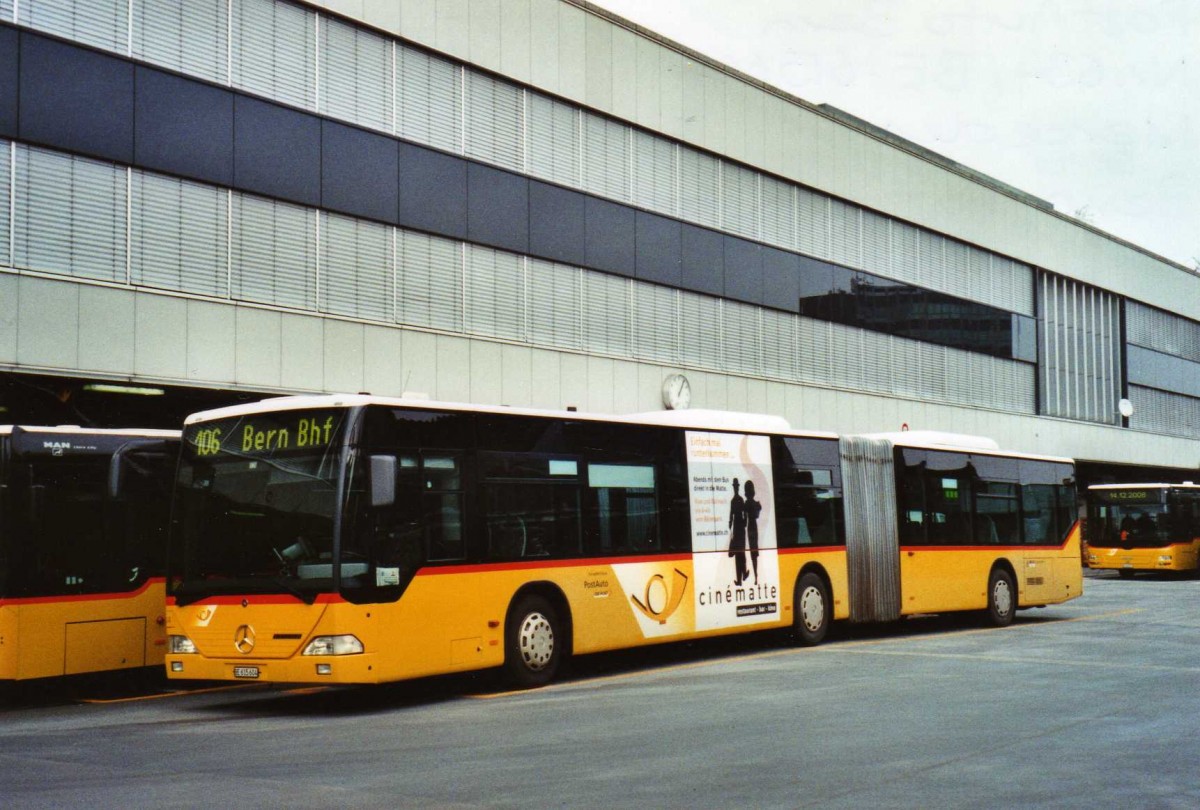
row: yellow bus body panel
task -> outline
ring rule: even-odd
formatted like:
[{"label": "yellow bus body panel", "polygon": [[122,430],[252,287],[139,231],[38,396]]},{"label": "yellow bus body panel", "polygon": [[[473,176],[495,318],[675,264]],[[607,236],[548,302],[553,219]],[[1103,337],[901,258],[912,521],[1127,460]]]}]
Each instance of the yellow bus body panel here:
[{"label": "yellow bus body panel", "polygon": [[132,594],[0,600],[0,680],[19,680],[161,665],[165,655],[164,586],[162,579],[154,579]]},{"label": "yellow bus body panel", "polygon": [[[167,608],[168,633],[186,636],[197,646],[196,654],[167,654],[168,675],[173,678],[304,683],[374,683],[498,667],[504,662],[506,613],[520,589],[532,583],[558,593],[566,603],[573,654],[586,654],[660,643],[788,627],[792,625],[794,586],[803,570],[817,570],[830,582],[834,619],[849,618],[848,573],[844,549],[786,550],[779,551],[779,586],[771,598],[779,605],[776,614],[756,624],[696,629],[696,605],[702,600],[738,600],[735,587],[696,593],[692,554],[622,560],[427,568],[417,575],[397,602],[357,605],[332,596],[310,606],[289,597],[225,597]],[[1020,607],[1062,602],[1083,593],[1077,526],[1062,547],[1009,547],[993,549],[901,549],[902,615],[986,608],[988,575],[994,562],[1005,559],[1017,575]],[[363,644],[364,654],[306,657],[302,652],[314,637],[352,634]],[[254,636],[254,645],[245,650],[245,636]],[[327,674],[318,674],[318,664],[329,667]]]},{"label": "yellow bus body panel", "polygon": [[1082,595],[1083,580],[1080,562],[1080,528],[1076,523],[1062,547],[1021,546],[987,547],[904,547],[900,552],[902,615],[986,609],[988,602],[987,587],[991,570],[998,561],[1006,562],[1016,575],[1019,607],[1037,606],[1065,601]]},{"label": "yellow bus body panel", "polygon": [[[226,598],[168,607],[168,633],[188,636],[197,647],[197,654],[167,655],[168,675],[173,678],[238,680],[238,671],[255,673],[251,680],[282,682],[372,683],[497,667],[503,663],[506,614],[517,592],[533,582],[559,592],[568,608],[573,653],[582,654],[791,626],[793,586],[803,568],[814,565],[831,581],[836,619],[848,617],[845,556],[839,549],[799,553],[785,551],[779,555],[780,583],[773,598],[779,608],[774,616],[755,624],[696,630],[696,599],[737,599],[736,588],[695,594],[692,555],[622,561],[590,561],[539,566],[464,566],[460,568],[426,569],[415,577],[398,602],[358,605],[336,599],[310,606],[286,597],[256,598]],[[313,637],[352,634],[363,643],[364,654],[336,656],[306,656],[301,653]],[[250,652],[240,652],[235,643],[246,635],[250,629],[256,641]],[[317,663],[330,665],[328,675],[317,675]]]},{"label": "yellow bus body panel", "polygon": [[1200,537],[1186,543],[1178,543],[1156,548],[1136,548],[1132,549],[1104,548],[1088,545],[1088,566],[1093,569],[1108,569],[1142,571],[1195,571],[1200,565]]}]

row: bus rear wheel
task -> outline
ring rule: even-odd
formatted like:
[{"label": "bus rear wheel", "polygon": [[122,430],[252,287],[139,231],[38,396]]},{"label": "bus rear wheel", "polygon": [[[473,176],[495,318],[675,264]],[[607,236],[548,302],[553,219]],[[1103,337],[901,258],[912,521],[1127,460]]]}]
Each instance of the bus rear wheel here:
[{"label": "bus rear wheel", "polygon": [[506,641],[504,669],[509,682],[519,688],[531,688],[545,685],[552,680],[559,666],[566,640],[563,634],[557,613],[551,604],[541,596],[528,595],[518,599],[510,610],[506,627]]},{"label": "bus rear wheel", "polygon": [[822,642],[828,631],[831,614],[829,594],[823,580],[817,575],[808,571],[800,577],[796,584],[793,605],[794,624],[793,631],[795,643],[802,646],[814,646]]},{"label": "bus rear wheel", "polygon": [[1016,605],[1016,592],[1012,576],[1005,570],[1001,568],[995,568],[991,573],[988,584],[988,604],[987,611],[989,620],[994,626],[1001,627],[1008,626],[1013,621]]}]

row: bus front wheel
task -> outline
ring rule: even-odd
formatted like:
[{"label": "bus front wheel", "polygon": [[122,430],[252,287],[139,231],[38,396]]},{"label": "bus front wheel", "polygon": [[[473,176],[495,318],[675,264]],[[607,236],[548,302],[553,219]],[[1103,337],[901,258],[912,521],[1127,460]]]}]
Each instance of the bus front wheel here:
[{"label": "bus front wheel", "polygon": [[793,605],[794,623],[794,641],[801,646],[815,646],[824,639],[828,631],[831,615],[829,594],[824,582],[819,576],[812,572],[807,572],[801,576],[796,585]]},{"label": "bus front wheel", "polygon": [[506,628],[506,647],[504,669],[511,684],[520,688],[531,688],[545,685],[552,680],[559,666],[565,641],[556,611],[545,598],[535,595],[528,595],[518,599],[510,610]]},{"label": "bus front wheel", "polygon": [[988,606],[987,610],[990,621],[994,626],[1001,627],[1007,626],[1013,621],[1016,605],[1016,592],[1012,576],[1005,570],[1001,568],[995,568],[989,577],[988,590]]}]

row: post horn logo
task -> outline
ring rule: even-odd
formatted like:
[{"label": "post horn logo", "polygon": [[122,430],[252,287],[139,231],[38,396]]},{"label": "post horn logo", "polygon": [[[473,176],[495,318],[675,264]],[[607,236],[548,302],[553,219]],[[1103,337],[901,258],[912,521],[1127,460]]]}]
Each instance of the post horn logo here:
[{"label": "post horn logo", "polygon": [[634,605],[650,620],[665,624],[681,603],[687,587],[688,579],[687,575],[677,569],[673,569],[673,579],[669,589],[662,574],[654,574],[647,582],[642,601],[632,594],[630,598]]},{"label": "post horn logo", "polygon": [[234,637],[234,646],[242,654],[249,654],[254,648],[256,640],[256,635],[254,629],[249,625],[242,625],[237,628]]}]

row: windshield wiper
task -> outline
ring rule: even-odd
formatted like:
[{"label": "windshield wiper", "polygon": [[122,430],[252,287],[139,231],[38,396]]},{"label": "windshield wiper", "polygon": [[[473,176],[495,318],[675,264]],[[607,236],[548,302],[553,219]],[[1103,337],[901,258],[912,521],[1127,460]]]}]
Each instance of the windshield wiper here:
[{"label": "windshield wiper", "polygon": [[316,592],[312,591],[305,591],[293,585],[286,580],[280,578],[276,578],[270,581],[275,585],[281,588],[289,594],[295,596],[306,604],[311,605],[315,602],[316,596]]}]

